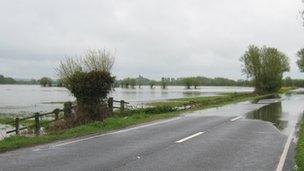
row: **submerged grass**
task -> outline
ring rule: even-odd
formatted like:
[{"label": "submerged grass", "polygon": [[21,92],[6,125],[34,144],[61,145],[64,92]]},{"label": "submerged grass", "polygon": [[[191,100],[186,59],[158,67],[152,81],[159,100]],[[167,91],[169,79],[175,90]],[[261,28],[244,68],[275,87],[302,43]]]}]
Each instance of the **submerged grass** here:
[{"label": "submerged grass", "polygon": [[[0,152],[1,152],[18,148],[36,145],[64,139],[77,137],[86,135],[99,133],[103,133],[128,127],[134,125],[155,120],[169,118],[177,116],[182,112],[201,109],[220,106],[227,104],[247,100],[254,99],[262,97],[252,93],[230,93],[228,94],[224,94],[220,96],[208,97],[196,97],[190,98],[174,99],[163,102],[151,103],[152,107],[140,109],[129,110],[123,114],[117,113],[111,117],[108,118],[103,121],[99,121],[78,126],[73,128],[57,131],[51,131],[44,135],[36,136],[28,137],[30,136],[11,136],[4,139],[0,142]],[[191,106],[191,108],[177,108],[183,106]]]},{"label": "submerged grass", "polygon": [[281,87],[281,89],[279,91],[280,94],[288,93],[289,91],[297,89],[297,87]]},{"label": "submerged grass", "polygon": [[0,124],[6,124],[10,122],[13,122],[14,120],[14,118],[8,117],[0,116]]}]

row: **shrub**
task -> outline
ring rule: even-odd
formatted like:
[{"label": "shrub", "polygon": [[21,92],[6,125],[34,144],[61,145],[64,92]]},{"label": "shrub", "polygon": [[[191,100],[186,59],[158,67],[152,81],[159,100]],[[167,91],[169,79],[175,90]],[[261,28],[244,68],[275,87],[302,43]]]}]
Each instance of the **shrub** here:
[{"label": "shrub", "polygon": [[96,120],[104,117],[101,115],[107,115],[107,111],[104,107],[105,97],[106,99],[107,95],[111,90],[115,81],[115,77],[111,76],[110,71],[114,63],[114,57],[108,52],[104,50],[88,50],[84,56],[79,59],[67,58],[65,62],[61,62],[59,68],[57,69],[59,77],[63,84],[75,97],[77,101],[76,117],[75,119],[78,123],[89,119]]}]

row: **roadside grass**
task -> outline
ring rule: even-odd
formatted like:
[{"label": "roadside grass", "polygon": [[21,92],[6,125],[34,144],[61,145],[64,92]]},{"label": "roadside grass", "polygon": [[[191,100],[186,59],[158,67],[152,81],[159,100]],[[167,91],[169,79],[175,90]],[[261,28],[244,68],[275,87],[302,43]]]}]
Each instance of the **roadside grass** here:
[{"label": "roadside grass", "polygon": [[[102,121],[98,121],[82,125],[67,129],[56,131],[48,131],[47,134],[42,135],[38,136],[26,136],[22,135],[16,136],[16,135],[8,137],[0,141],[0,152],[11,150],[23,147],[25,147],[52,142],[58,140],[63,140],[69,138],[73,138],[93,134],[98,134],[116,130],[128,127],[134,125],[151,121],[175,117],[183,112],[188,111],[192,111],[202,109],[222,106],[228,104],[249,100],[255,100],[264,97],[253,93],[227,93],[220,96],[208,97],[198,97],[188,98],[174,99],[162,102],[150,103],[151,107],[129,110],[123,113],[116,112],[114,115]],[[177,108],[183,106],[191,106],[191,108]]]},{"label": "roadside grass", "polygon": [[179,98],[181,99],[170,99],[166,101],[164,101],[148,103],[149,106],[156,107],[166,106],[171,107],[180,107],[191,106],[191,109],[202,109],[208,107],[213,107],[218,105],[222,105],[233,102],[234,103],[240,101],[248,100],[260,97],[262,97],[258,95],[253,93],[226,93],[219,96],[203,97]]},{"label": "roadside grass", "polygon": [[300,126],[299,137],[296,149],[296,155],[295,157],[296,163],[298,167],[298,169],[296,170],[303,171],[304,171],[304,118],[303,118],[301,123]]}]

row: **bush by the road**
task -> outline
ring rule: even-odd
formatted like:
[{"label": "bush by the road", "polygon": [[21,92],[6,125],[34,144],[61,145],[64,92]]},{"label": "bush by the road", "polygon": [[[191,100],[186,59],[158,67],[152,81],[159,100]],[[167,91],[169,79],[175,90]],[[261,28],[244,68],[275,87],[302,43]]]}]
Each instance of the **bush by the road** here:
[{"label": "bush by the road", "polygon": [[86,120],[100,120],[104,118],[106,112],[102,110],[102,107],[108,94],[112,88],[114,83],[115,77],[111,75],[110,71],[114,63],[114,58],[111,53],[104,50],[88,50],[86,54],[81,58],[77,60],[73,58],[67,58],[66,61],[62,61],[59,67],[57,68],[58,74],[63,85],[73,94],[77,101],[76,116],[74,120],[73,120],[76,124],[81,123]]}]

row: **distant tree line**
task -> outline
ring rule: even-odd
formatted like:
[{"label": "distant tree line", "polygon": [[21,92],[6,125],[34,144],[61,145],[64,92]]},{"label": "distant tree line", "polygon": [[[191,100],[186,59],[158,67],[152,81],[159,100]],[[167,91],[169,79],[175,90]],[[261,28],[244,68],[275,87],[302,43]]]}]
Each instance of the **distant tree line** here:
[{"label": "distant tree line", "polygon": [[[243,79],[236,80],[219,77],[214,78],[210,78],[201,76],[191,77],[184,77],[178,78],[164,77],[157,81],[158,80],[151,80],[140,75],[139,77],[135,78],[134,78],[129,77],[124,79],[118,80],[116,80],[114,87],[131,88],[140,87],[144,85],[146,86],[150,86],[150,88],[154,88],[156,86],[162,86],[160,87],[165,88],[168,86],[183,86],[187,89],[191,89],[192,88],[196,89],[200,86],[236,86],[251,87],[255,86],[254,84],[254,80],[241,80]],[[290,87],[304,87],[304,79],[293,79],[290,77],[285,77],[287,78],[282,79],[281,85],[283,86]]]},{"label": "distant tree line", "polygon": [[5,77],[2,75],[0,75],[0,84],[15,84],[16,82],[17,81],[12,78],[10,77]]},{"label": "distant tree line", "polygon": [[287,78],[283,79],[283,86],[288,87],[304,87],[304,80],[302,79],[293,79],[290,77],[285,77]]},{"label": "distant tree line", "polygon": [[0,75],[0,84],[37,84],[37,80],[33,79],[29,80],[15,79],[10,77],[6,77],[2,75]]},{"label": "distant tree line", "polygon": [[129,77],[124,79],[118,80],[116,80],[115,85],[115,87],[130,88],[135,88],[135,86],[141,87],[143,85],[148,85],[152,88],[157,85],[158,86],[162,86],[160,87],[165,88],[168,86],[184,86],[187,88],[196,88],[199,86],[252,86],[252,81],[244,80],[234,80],[220,77],[212,78],[205,77],[201,76],[191,77],[182,77],[178,78],[168,77],[163,77],[159,80],[151,80],[140,75],[136,78],[131,78]]},{"label": "distant tree line", "polygon": [[[132,88],[144,86],[150,86],[152,89],[156,86],[160,86],[164,88],[168,86],[185,86],[185,88],[196,88],[199,86],[254,86],[253,81],[245,80],[235,80],[219,77],[213,78],[209,78],[201,76],[193,77],[186,77],[176,78],[166,77],[160,78],[162,79],[158,81],[154,80],[151,80],[142,76],[135,78],[130,78],[130,77],[120,80],[116,80],[114,86],[117,87],[128,88]],[[64,86],[60,80],[55,80],[48,77],[43,77],[38,80],[33,79],[29,80],[17,80],[10,77],[5,77],[2,75],[0,75],[0,84],[15,84],[34,85],[38,84],[44,87],[52,86],[56,87],[60,87]],[[294,86],[295,87],[304,87],[304,79],[292,79],[291,77],[287,77],[282,80],[282,85],[290,87]]]},{"label": "distant tree line", "polygon": [[15,84],[30,85],[34,85],[38,84],[44,87],[50,86],[49,87],[53,86],[57,86],[61,87],[62,86],[62,82],[59,79],[57,80],[52,79],[48,77],[42,77],[42,78],[37,80],[35,79],[28,79],[30,80],[24,79],[15,79],[10,77],[6,77],[2,75],[0,75],[0,84]]}]

